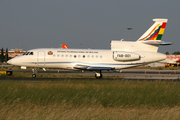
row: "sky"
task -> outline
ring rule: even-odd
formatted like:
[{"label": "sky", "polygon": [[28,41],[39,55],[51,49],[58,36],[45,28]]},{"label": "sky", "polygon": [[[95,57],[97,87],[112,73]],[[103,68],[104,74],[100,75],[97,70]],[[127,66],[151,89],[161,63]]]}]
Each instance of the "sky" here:
[{"label": "sky", "polygon": [[[164,34],[161,41],[173,42],[173,45],[165,46],[160,46],[158,51],[163,53],[167,52],[171,52],[180,51],[180,40],[178,35],[180,34],[180,13],[179,15],[180,7],[180,0],[0,0],[0,48],[6,48],[10,49],[15,48],[22,48],[26,50],[37,48],[58,48],[61,44],[65,43],[71,48],[81,48],[104,49],[110,49],[110,40],[119,40],[123,39],[126,41],[130,40],[135,41],[154,23],[151,19],[158,18],[167,18],[168,20]],[[128,31],[127,28],[132,28],[132,30]]]}]

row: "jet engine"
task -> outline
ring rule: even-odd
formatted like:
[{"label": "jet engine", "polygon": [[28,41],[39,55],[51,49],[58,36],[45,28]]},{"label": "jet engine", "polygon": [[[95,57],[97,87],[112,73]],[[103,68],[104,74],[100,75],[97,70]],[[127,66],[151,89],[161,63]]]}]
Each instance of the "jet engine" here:
[{"label": "jet engine", "polygon": [[140,59],[140,55],[135,53],[128,52],[118,51],[114,51],[113,54],[113,59],[117,61],[128,61],[139,60]]}]

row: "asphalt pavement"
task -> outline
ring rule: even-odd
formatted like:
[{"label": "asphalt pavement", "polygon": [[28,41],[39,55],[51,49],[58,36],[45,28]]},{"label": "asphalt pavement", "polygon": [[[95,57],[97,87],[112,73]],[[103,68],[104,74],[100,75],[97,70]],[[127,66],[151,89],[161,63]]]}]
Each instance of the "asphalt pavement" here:
[{"label": "asphalt pavement", "polygon": [[[102,71],[103,76],[105,76],[101,79],[91,78],[42,78],[44,77],[38,78],[20,78],[12,77],[12,76],[4,78],[5,77],[0,77],[0,80],[19,80],[36,81],[49,80],[53,81],[60,80],[71,80],[69,79],[76,80],[82,80],[80,79],[87,80],[158,80],[179,81],[180,79],[180,70],[158,70],[140,69],[123,69],[125,70],[117,71]],[[86,71],[82,72],[79,70],[49,70],[45,71],[41,70],[38,70],[38,73],[45,74],[53,74],[60,75],[64,74],[69,75],[77,75],[90,76],[94,76],[94,71]],[[14,72],[32,72],[32,70],[11,70]],[[112,79],[111,77],[112,75]]]}]

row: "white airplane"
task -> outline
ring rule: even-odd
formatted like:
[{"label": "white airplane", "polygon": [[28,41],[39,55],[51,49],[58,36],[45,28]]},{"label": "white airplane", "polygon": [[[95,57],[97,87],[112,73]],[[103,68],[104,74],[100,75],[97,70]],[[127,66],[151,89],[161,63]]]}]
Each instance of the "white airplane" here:
[{"label": "white airplane", "polygon": [[166,55],[166,59],[162,61],[158,61],[161,63],[165,63],[166,66],[174,65],[175,67],[179,66],[180,62],[180,55]]},{"label": "white airplane", "polygon": [[155,22],[138,40],[133,42],[127,41],[118,41],[112,40],[111,43],[111,49],[109,50],[91,49],[72,49],[50,48],[46,48],[34,49],[27,51],[24,55],[16,57],[8,61],[8,63],[13,65],[20,66],[21,66],[22,69],[26,69],[28,67],[33,67],[32,72],[33,71],[32,77],[36,78],[36,69],[34,68],[43,68],[43,70],[47,70],[44,68],[53,68],[74,69],[78,69],[84,71],[84,70],[95,71],[95,77],[97,78],[101,78],[102,76],[101,70],[106,70],[121,70],[120,69],[133,67],[148,64],[154,62],[160,61],[166,59],[166,55],[161,53],[157,52],[159,45],[168,45],[173,44],[169,42],[165,42],[161,41],[162,36],[167,22],[167,19],[153,19]]}]

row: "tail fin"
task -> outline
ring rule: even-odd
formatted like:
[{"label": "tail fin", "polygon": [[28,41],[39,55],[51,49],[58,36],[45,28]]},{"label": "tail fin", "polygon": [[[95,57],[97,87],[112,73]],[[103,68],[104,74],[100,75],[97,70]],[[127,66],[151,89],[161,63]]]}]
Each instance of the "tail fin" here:
[{"label": "tail fin", "polygon": [[158,50],[159,45],[169,45],[173,44],[171,42],[167,42],[161,41],[161,39],[165,29],[167,21],[169,21],[166,19],[154,19],[152,20],[156,22],[155,23],[135,42],[117,41],[111,41],[111,50],[122,51],[142,51],[157,52]]},{"label": "tail fin", "polygon": [[152,40],[161,41],[161,39],[163,35],[165,29],[168,19],[154,19],[152,20],[156,22],[141,36],[137,41],[145,41]]},{"label": "tail fin", "polygon": [[65,49],[69,49],[69,48],[66,44],[62,44],[62,48]]}]

